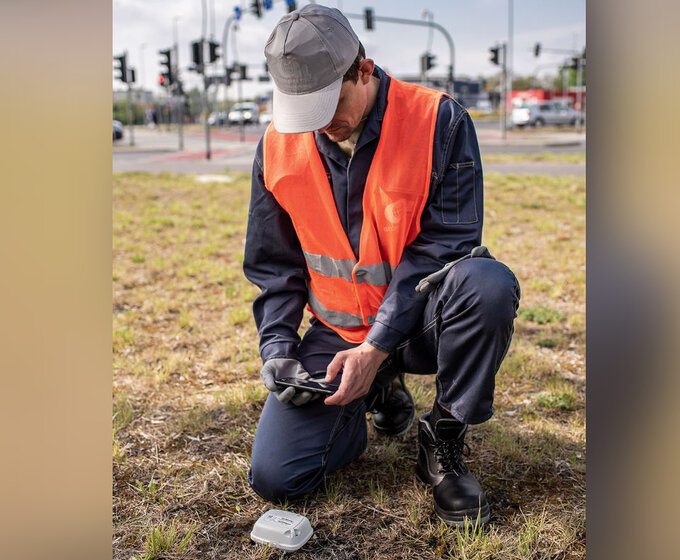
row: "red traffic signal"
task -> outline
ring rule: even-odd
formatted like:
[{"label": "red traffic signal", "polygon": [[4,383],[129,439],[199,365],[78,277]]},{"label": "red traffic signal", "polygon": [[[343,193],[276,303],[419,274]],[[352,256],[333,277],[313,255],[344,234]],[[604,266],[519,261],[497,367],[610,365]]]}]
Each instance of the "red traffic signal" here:
[{"label": "red traffic signal", "polygon": [[160,75],[159,76],[158,81],[159,85],[165,87],[166,83],[166,76],[162,74]]}]

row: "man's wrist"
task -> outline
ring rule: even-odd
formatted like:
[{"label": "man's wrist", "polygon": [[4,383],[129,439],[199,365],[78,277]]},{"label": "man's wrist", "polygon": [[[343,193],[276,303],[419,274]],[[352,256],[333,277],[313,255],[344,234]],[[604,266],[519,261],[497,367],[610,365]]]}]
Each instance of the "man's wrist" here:
[{"label": "man's wrist", "polygon": [[375,359],[380,359],[381,363],[389,354],[389,352],[377,346],[371,341],[367,339],[364,343],[365,351],[367,351],[371,357],[375,357]]}]

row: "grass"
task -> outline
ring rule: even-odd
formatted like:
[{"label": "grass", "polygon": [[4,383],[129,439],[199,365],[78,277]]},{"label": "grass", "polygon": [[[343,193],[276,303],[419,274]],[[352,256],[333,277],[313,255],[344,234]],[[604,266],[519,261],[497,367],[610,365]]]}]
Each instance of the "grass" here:
[{"label": "grass", "polygon": [[[269,507],[249,488],[246,477],[256,425],[267,392],[260,382],[257,334],[249,309],[258,290],[244,279],[241,269],[249,189],[249,177],[239,174],[233,183],[197,184],[189,177],[135,173],[114,176],[113,347],[113,557],[117,559],[284,558],[283,552],[250,542],[249,533],[255,520]],[[494,418],[469,430],[470,466],[485,487],[493,513],[489,526],[452,529],[433,514],[431,491],[415,480],[416,429],[397,439],[378,437],[370,426],[367,451],[352,464],[331,475],[317,492],[287,507],[308,516],[316,533],[295,558],[494,559],[585,558],[585,183],[582,177],[515,176],[486,173],[485,245],[516,272],[522,286],[522,300],[511,347],[498,375]],[[430,408],[435,393],[433,377],[407,375],[419,414]]]}]

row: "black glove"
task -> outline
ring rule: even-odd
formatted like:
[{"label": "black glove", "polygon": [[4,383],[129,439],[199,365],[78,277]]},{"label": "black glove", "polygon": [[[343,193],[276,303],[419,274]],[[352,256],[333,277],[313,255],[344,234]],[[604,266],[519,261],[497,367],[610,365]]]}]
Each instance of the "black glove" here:
[{"label": "black glove", "polygon": [[293,387],[287,387],[283,388],[276,384],[276,379],[280,379],[288,377],[298,378],[307,381],[312,380],[312,378],[299,361],[291,358],[274,358],[265,362],[261,370],[260,375],[265,386],[268,390],[275,394],[276,398],[283,403],[290,402],[297,406],[305,404],[319,397],[319,394],[304,390],[297,389]]},{"label": "black glove", "polygon": [[450,268],[460,262],[469,258],[476,258],[481,257],[495,259],[493,257],[485,246],[477,246],[468,254],[454,261],[448,263],[441,269],[427,276],[421,280],[416,287],[415,290],[420,293],[426,294],[433,290],[444,278],[448,272]]}]

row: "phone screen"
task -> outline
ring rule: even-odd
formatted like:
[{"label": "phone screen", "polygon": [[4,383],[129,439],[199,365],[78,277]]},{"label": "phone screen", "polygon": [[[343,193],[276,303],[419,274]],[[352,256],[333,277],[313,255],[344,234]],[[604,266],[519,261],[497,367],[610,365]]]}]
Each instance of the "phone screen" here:
[{"label": "phone screen", "polygon": [[276,384],[287,387],[290,386],[305,390],[327,394],[333,394],[338,390],[340,383],[340,378],[338,375],[331,383],[327,383],[320,381],[312,381],[314,380],[307,381],[292,377],[281,378],[276,380]]}]

